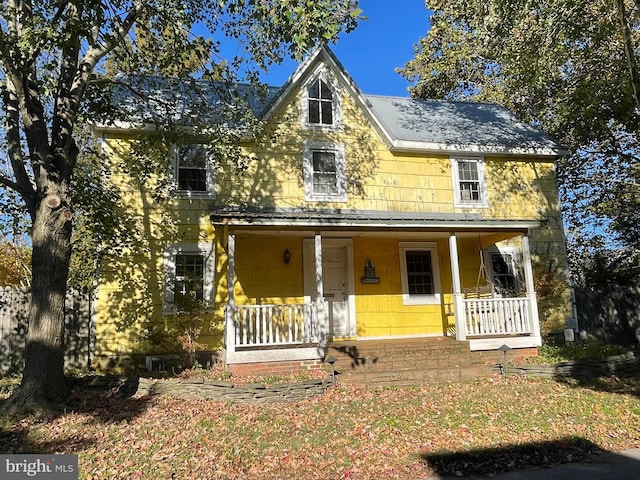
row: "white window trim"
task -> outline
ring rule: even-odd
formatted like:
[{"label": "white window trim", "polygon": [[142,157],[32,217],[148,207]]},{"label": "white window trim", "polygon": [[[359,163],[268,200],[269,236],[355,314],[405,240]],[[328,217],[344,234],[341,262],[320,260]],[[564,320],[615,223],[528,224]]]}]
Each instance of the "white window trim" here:
[{"label": "white window trim", "polygon": [[[451,167],[454,198],[454,206],[461,208],[488,208],[488,194],[485,173],[485,165],[483,157],[467,156],[451,156]],[[459,161],[469,161],[476,162],[478,170],[478,177],[480,188],[481,201],[472,201],[474,200],[465,201],[461,199],[459,171],[458,164]]]},{"label": "white window trim", "polygon": [[[347,202],[346,181],[346,168],[344,144],[332,142],[316,142],[308,141],[304,143],[303,160],[303,174],[305,197],[306,201],[313,202]],[[330,151],[335,153],[336,160],[337,194],[324,194],[314,193],[313,188],[313,151]]]},{"label": "white window trim", "polygon": [[[339,131],[343,129],[342,116],[342,98],[341,91],[337,83],[327,71],[320,70],[311,75],[307,82],[302,85],[301,92],[301,123],[303,128],[322,131]],[[309,123],[308,119],[309,109],[308,87],[317,80],[322,80],[329,86],[333,93],[332,104],[332,113],[333,125]]]},{"label": "white window trim", "polygon": [[212,242],[199,242],[197,243],[181,243],[171,244],[166,247],[163,257],[164,284],[163,289],[163,314],[172,314],[176,313],[176,308],[174,302],[174,291],[176,272],[176,268],[175,259],[177,255],[184,254],[200,254],[204,256],[203,300],[206,304],[211,305],[213,301],[215,268],[215,250]]},{"label": "white window trim", "polygon": [[[441,290],[439,266],[439,260],[436,242],[399,242],[399,259],[401,276],[403,305],[432,305],[441,303]],[[408,287],[408,278],[406,262],[406,251],[427,251],[431,252],[434,294],[430,295],[410,295]]]},{"label": "white window trim", "polygon": [[207,149],[206,172],[207,191],[202,191],[180,190],[178,181],[179,163],[178,149],[176,144],[170,144],[170,155],[173,181],[178,198],[203,198],[212,199],[216,197],[216,166],[215,157],[210,153],[207,143],[193,142],[192,145],[203,145]]}]

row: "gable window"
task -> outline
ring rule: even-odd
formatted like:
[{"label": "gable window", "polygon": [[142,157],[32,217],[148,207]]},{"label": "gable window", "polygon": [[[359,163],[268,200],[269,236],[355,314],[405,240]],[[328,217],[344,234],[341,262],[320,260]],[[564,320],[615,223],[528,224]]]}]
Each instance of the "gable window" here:
[{"label": "gable window", "polygon": [[341,128],[341,100],[339,91],[335,84],[330,78],[329,72],[321,72],[312,77],[308,83],[302,87],[302,123],[304,127],[312,129],[329,130],[336,130]]},{"label": "gable window", "polygon": [[486,188],[484,174],[484,163],[481,158],[467,157],[455,157],[451,159],[451,166],[453,178],[454,192],[454,205],[457,207],[484,207],[488,206]]},{"label": "gable window", "polygon": [[312,124],[333,125],[333,94],[331,89],[322,79],[317,79],[307,88],[308,106],[308,123]]},{"label": "gable window", "polygon": [[203,243],[185,243],[170,245],[166,250],[164,256],[164,294],[163,309],[167,314],[192,307],[203,307],[211,301],[213,288],[214,256],[211,244]]},{"label": "gable window", "polygon": [[436,244],[428,242],[403,242],[399,244],[400,256],[399,254],[403,297],[403,303],[408,305],[415,304],[440,304],[440,286],[438,260]]},{"label": "gable window", "polygon": [[346,201],[346,185],[344,151],[344,147],[341,143],[319,142],[305,142],[304,151],[304,161],[303,166],[305,197],[307,201],[325,201],[342,202]]},{"label": "gable window", "polygon": [[213,196],[215,191],[215,166],[212,156],[208,153],[207,145],[201,144],[186,144],[184,145],[175,145],[173,149],[175,166],[175,178],[176,184],[179,194],[190,196]]}]

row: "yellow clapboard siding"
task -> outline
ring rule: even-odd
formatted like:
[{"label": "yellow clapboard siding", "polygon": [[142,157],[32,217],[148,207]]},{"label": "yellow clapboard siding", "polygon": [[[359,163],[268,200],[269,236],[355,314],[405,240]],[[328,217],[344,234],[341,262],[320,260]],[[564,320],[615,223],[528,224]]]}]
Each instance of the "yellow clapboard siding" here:
[{"label": "yellow clapboard siding", "polygon": [[[163,189],[170,172],[167,146],[156,148],[156,168],[140,174],[122,169],[120,162],[134,162],[136,136],[114,135],[105,139],[104,146],[112,162],[112,182],[122,193],[122,210],[139,229],[139,236],[121,258],[115,258],[103,265],[98,294],[96,353],[143,352],[153,349],[147,338],[149,329],[169,330],[172,318],[162,312],[163,276],[163,254],[169,243],[213,242],[216,248],[214,308],[207,316],[201,341],[212,349],[221,348],[223,318],[222,304],[228,300],[226,242],[225,229],[211,227],[207,214],[210,204],[284,208],[325,208],[446,214],[475,213],[485,219],[508,220],[548,220],[547,225],[529,233],[534,260],[543,254],[551,257],[561,275],[566,270],[564,243],[553,164],[545,158],[485,157],[485,172],[489,202],[489,208],[455,208],[450,158],[449,154],[391,152],[350,97],[342,92],[343,129],[336,131],[305,130],[301,126],[300,92],[294,91],[265,125],[262,136],[241,146],[249,159],[244,171],[220,161],[216,173],[216,197],[200,199],[169,198]],[[398,243],[405,240],[399,232],[394,238],[353,238],[353,275],[355,282],[357,335],[364,337],[403,335],[443,335],[452,318],[447,312],[447,304],[451,303],[451,273],[447,240],[437,237],[442,300],[440,305],[403,305],[399,262]],[[294,236],[239,236],[236,240],[237,252],[234,291],[237,303],[301,303],[304,298],[303,258],[302,238]],[[305,141],[339,142],[344,145],[346,165],[348,198],[346,202],[322,203],[305,201],[302,168]],[[460,271],[463,287],[475,287],[480,263],[477,239],[459,239]],[[381,283],[375,285],[363,284],[359,281],[368,258],[374,262]],[[291,264],[285,265],[281,257],[286,248],[291,252]],[[558,321],[569,313],[559,310],[555,317]]]}]

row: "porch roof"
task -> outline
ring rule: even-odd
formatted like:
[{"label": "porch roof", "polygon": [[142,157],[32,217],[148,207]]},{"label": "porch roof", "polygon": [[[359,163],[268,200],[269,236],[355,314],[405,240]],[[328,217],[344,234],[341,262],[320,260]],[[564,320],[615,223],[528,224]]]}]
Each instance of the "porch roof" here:
[{"label": "porch roof", "polygon": [[292,226],[313,228],[317,227],[356,228],[366,227],[371,228],[405,228],[414,229],[423,228],[448,230],[452,229],[471,230],[513,230],[524,231],[544,225],[547,220],[525,219],[487,219],[476,213],[399,212],[344,209],[315,209],[212,206],[210,210],[210,219],[213,224],[236,226],[271,226],[275,227]]}]

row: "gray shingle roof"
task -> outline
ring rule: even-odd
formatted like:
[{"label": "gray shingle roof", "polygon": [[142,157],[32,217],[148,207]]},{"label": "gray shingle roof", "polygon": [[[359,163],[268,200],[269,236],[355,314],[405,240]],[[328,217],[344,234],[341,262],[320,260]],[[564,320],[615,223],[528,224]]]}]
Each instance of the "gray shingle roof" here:
[{"label": "gray shingle roof", "polygon": [[365,95],[366,100],[375,116],[396,144],[408,146],[414,144],[417,149],[419,144],[430,144],[441,147],[457,147],[481,151],[490,147],[494,150],[499,149],[543,150],[548,149],[562,149],[561,145],[543,132],[519,121],[506,109],[498,105],[485,103],[459,102]]},{"label": "gray shingle roof", "polygon": [[280,88],[267,86],[264,91],[259,92],[249,84],[232,84],[216,81],[170,78],[155,76],[130,75],[117,78],[109,91],[111,104],[116,107],[115,114],[118,120],[135,124],[156,123],[163,124],[171,123],[183,125],[203,124],[209,122],[233,123],[232,117],[235,112],[243,113],[248,105],[254,115],[258,116],[266,104],[279,93]]},{"label": "gray shingle roof", "polygon": [[[130,125],[151,123],[192,125],[221,124],[236,128],[242,124],[242,115],[234,119],[234,113],[244,111],[247,103],[257,117],[268,118],[296,88],[302,87],[305,77],[322,61],[341,79],[346,93],[351,95],[392,150],[434,151],[450,153],[499,153],[557,156],[564,153],[564,147],[543,132],[519,121],[506,109],[496,104],[414,99],[410,98],[364,95],[359,89],[330,50],[324,46],[315,50],[302,63],[283,87],[268,87],[260,94],[247,84],[233,85],[202,80],[182,80],[157,77],[130,76],[126,79],[134,84],[133,90],[116,84],[112,92],[112,102],[122,114],[121,119]],[[244,104],[238,97],[247,99]]]}]

